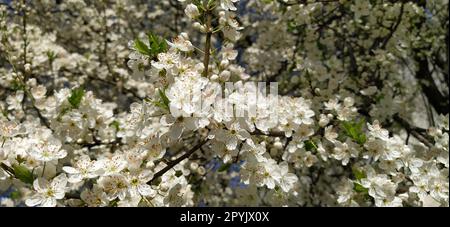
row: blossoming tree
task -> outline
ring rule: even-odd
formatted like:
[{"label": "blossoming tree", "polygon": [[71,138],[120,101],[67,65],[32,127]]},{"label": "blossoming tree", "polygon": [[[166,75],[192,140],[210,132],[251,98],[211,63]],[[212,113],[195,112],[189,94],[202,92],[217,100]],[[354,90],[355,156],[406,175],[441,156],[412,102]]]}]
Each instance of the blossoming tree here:
[{"label": "blossoming tree", "polygon": [[[334,0],[168,0],[161,1],[91,0],[52,0],[38,1],[0,1],[0,200],[2,206],[330,206],[449,206],[448,114],[449,110],[448,45],[448,0],[372,0],[368,1]],[[249,86],[264,81],[266,86]]]}]

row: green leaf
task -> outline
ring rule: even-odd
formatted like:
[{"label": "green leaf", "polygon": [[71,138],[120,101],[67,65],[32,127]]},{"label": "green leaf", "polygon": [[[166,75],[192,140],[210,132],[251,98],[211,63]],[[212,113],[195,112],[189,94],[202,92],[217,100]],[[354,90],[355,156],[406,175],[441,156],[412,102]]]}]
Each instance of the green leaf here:
[{"label": "green leaf", "polygon": [[16,91],[19,90],[25,90],[25,85],[21,82],[15,79],[15,80],[12,81],[10,86],[11,88],[12,89]]},{"label": "green leaf", "polygon": [[304,142],[305,148],[308,151],[316,151],[318,147],[317,146],[312,140],[308,140]]},{"label": "green leaf", "polygon": [[82,87],[78,87],[80,88],[73,89],[71,95],[68,99],[69,103],[71,104],[72,108],[78,108],[85,93],[84,89]]},{"label": "green leaf", "polygon": [[160,101],[152,101],[152,104],[160,108],[168,110],[167,106],[163,105],[165,104]]},{"label": "green leaf", "polygon": [[355,122],[341,122],[341,127],[345,132],[347,136],[351,138],[356,142],[361,145],[363,145],[364,144],[366,140],[366,136],[363,130],[365,123],[364,119],[359,120],[361,121]]},{"label": "green leaf", "polygon": [[165,90],[158,89],[158,92],[160,96],[162,102],[167,108],[168,110],[169,108],[170,100],[168,98],[165,93]]},{"label": "green leaf", "polygon": [[358,183],[354,183],[354,191],[359,192],[357,193],[361,193],[368,194],[368,189],[364,187],[360,184]]},{"label": "green leaf", "polygon": [[160,97],[160,99],[158,100],[151,100],[152,104],[160,108],[164,109],[168,111],[170,111],[169,104],[170,104],[170,100],[168,98],[165,93],[165,90],[159,89],[158,88],[158,93]]},{"label": "green leaf", "polygon": [[21,198],[19,197],[21,197],[21,193],[18,191],[13,191],[12,193],[11,191],[10,198],[14,200]]},{"label": "green leaf", "polygon": [[53,62],[56,58],[57,56],[54,51],[49,50],[48,52],[47,50],[47,54],[46,52],[49,62]]},{"label": "green leaf", "polygon": [[152,53],[149,47],[141,41],[139,39],[135,39],[134,44],[134,48],[140,53],[144,55],[151,56],[152,54]]},{"label": "green leaf", "polygon": [[218,172],[222,172],[226,171],[231,167],[231,163],[226,163],[228,164],[223,164],[218,170]]},{"label": "green leaf", "polygon": [[164,39],[149,32],[147,35],[150,47],[151,58],[152,57],[156,57],[159,53],[166,52],[168,49],[167,43]]},{"label": "green leaf", "polygon": [[110,122],[110,126],[113,126],[116,130],[117,131],[121,130],[120,129],[120,123],[118,121],[114,120],[111,124]]},{"label": "green leaf", "polygon": [[[361,170],[354,166],[352,168],[352,172],[356,181],[360,181],[360,180],[365,178],[367,177],[364,171]],[[358,182],[354,182],[354,191],[358,192],[359,193],[367,194],[368,193],[368,189],[364,187],[359,183]]]},{"label": "green leaf", "polygon": [[28,184],[32,184],[34,180],[34,178],[32,172],[22,165],[15,164],[13,165],[14,175],[15,177],[23,182]]},{"label": "green leaf", "polygon": [[166,52],[168,49],[167,43],[164,39],[149,32],[148,34],[147,32],[148,45],[143,42],[139,39],[135,39],[134,44],[134,48],[140,53],[144,55],[149,56],[151,60],[152,59],[156,58],[159,53]]},{"label": "green leaf", "polygon": [[356,180],[360,180],[367,177],[365,173],[357,168],[356,167],[352,167],[352,172]]},{"label": "green leaf", "polygon": [[182,176],[183,174],[183,172],[179,170],[175,172],[175,176],[178,177]]},{"label": "green leaf", "polygon": [[110,202],[108,205],[110,207],[117,207],[119,200],[117,197],[116,199],[115,199],[111,201]]}]

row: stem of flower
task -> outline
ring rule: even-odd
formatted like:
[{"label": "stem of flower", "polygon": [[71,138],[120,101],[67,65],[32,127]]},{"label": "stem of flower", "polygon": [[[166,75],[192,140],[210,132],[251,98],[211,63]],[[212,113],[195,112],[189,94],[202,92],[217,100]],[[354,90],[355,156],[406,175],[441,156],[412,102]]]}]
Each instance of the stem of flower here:
[{"label": "stem of flower", "polygon": [[42,172],[41,177],[43,177],[45,172],[46,166],[46,162],[44,162],[43,168]]}]

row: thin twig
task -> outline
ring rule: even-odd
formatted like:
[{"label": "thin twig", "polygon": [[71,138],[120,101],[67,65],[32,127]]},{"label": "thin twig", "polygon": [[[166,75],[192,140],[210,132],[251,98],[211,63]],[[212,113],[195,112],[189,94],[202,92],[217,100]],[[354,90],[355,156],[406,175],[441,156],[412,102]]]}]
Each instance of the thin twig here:
[{"label": "thin twig", "polygon": [[204,58],[203,62],[204,66],[203,76],[206,77],[208,76],[209,70],[210,52],[211,44],[211,40],[212,32],[211,25],[212,17],[210,9],[209,11],[209,6],[206,6],[206,12],[205,10],[206,20],[206,38],[204,50]]},{"label": "thin twig", "polygon": [[187,158],[191,155],[196,151],[198,150],[209,141],[207,140],[203,140],[191,149],[184,154],[178,158],[168,163],[167,166],[162,169],[156,173],[155,173],[153,177],[147,184],[151,184],[152,183],[157,179],[163,175],[168,171],[174,167],[176,165],[182,161]]}]

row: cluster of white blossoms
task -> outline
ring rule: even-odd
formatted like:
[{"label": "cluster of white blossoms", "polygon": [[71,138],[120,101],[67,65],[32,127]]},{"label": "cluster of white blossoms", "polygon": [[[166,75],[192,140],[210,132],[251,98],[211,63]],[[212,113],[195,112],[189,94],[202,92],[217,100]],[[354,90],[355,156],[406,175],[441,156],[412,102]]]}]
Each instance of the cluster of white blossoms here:
[{"label": "cluster of white blossoms", "polygon": [[[449,206],[449,131],[448,113],[436,107],[415,112],[417,86],[429,86],[417,80],[411,85],[401,85],[406,70],[415,70],[425,74],[428,62],[396,67],[402,61],[408,62],[432,55],[439,61],[443,56],[432,54],[439,49],[440,31],[431,31],[441,23],[430,19],[422,29],[429,46],[417,44],[408,29],[425,15],[420,5],[410,2],[381,4],[377,1],[277,1],[201,0],[156,1],[154,8],[125,1],[106,3],[90,8],[88,1],[79,0],[68,3],[33,3],[36,8],[30,8],[26,3],[11,3],[11,9],[2,5],[0,11],[0,125],[0,206],[231,206]],[[60,11],[72,10],[81,17],[62,14],[62,19],[53,18],[48,11],[41,18],[52,18],[48,24],[61,29],[56,31],[38,23],[40,12],[50,8]],[[422,112],[431,122],[421,127],[410,124]],[[437,6],[448,5],[448,1],[432,0],[437,5],[429,5],[430,13],[440,18],[442,13],[433,11]],[[410,60],[413,49],[431,49]],[[8,20],[10,10],[26,16]],[[341,35],[361,34],[357,41],[351,36],[341,41]],[[386,16],[386,24],[376,26]],[[172,24],[171,13],[177,18]],[[337,22],[333,16],[343,18]],[[151,25],[141,22],[151,20]]]}]

